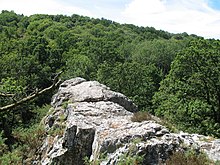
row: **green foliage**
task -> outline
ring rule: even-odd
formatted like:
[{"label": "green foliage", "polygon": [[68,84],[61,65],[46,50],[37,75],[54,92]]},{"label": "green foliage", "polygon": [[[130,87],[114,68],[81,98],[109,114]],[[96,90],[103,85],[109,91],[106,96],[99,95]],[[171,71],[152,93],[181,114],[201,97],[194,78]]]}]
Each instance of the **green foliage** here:
[{"label": "green foliage", "polygon": [[116,63],[112,65],[105,63],[101,65],[98,71],[97,77],[98,81],[99,81],[111,87],[112,89],[113,90],[118,91],[130,97],[139,107],[140,108],[146,108],[146,109],[151,107],[151,101],[153,94],[157,89],[157,86],[161,78],[161,72],[153,65],[144,65],[134,62],[127,62],[123,63]]},{"label": "green foliage", "polygon": [[[41,144],[43,139],[44,139],[46,134],[45,133],[44,126],[40,124],[39,123],[44,116],[45,116],[47,112],[51,105],[47,105],[40,108],[35,109],[36,117],[31,120],[29,120],[28,124],[16,124],[20,126],[21,127],[14,128],[11,132],[9,139],[13,139],[16,143],[12,143],[5,138],[2,137],[9,135],[2,132],[0,135],[0,164],[13,164],[17,165],[18,164],[22,164],[22,161],[24,161],[27,163],[31,163],[26,161],[31,161],[32,157],[33,159],[38,148]],[[10,145],[7,144],[10,142]]]},{"label": "green foliage", "polygon": [[88,157],[85,157],[84,160],[85,165],[100,165],[101,162],[106,160],[107,156],[107,154],[105,153],[101,153],[99,157],[94,160],[90,161]]},{"label": "green foliage", "polygon": [[56,126],[49,130],[48,134],[51,136],[55,136],[54,137],[58,135],[60,136],[63,135],[65,127],[61,125],[57,126]]},{"label": "green foliage", "polygon": [[14,93],[18,93],[22,92],[22,86],[15,80],[12,79],[14,78],[9,78],[10,77],[6,78],[3,78],[1,81],[0,87],[0,91],[3,93],[12,93],[10,94]]},{"label": "green foliage", "polygon": [[166,127],[166,129],[167,127],[169,131],[175,133],[179,133],[180,131],[181,130],[177,129],[176,124],[175,126],[172,122],[171,124],[171,121],[168,120],[163,118],[159,118],[159,121],[157,121],[158,123]]},{"label": "green foliage", "polygon": [[142,156],[132,155],[133,156],[127,155],[122,155],[118,163],[118,165],[141,165],[142,163],[143,157]]},{"label": "green foliage", "polygon": [[190,132],[194,132],[211,135],[219,137],[220,135],[220,104],[219,100],[220,96],[220,64],[220,52],[219,54],[220,43],[219,41],[209,40],[197,40],[192,42],[189,46],[178,54],[173,63],[169,75],[162,81],[161,86],[158,93],[155,94],[154,99],[155,106],[157,107],[155,113],[160,116],[163,116],[170,121],[176,124],[180,128],[186,130]]},{"label": "green foliage", "polygon": [[61,106],[62,106],[63,109],[66,109],[69,103],[68,101],[64,101]]},{"label": "green foliage", "polygon": [[14,152],[10,152],[5,154],[0,157],[0,164],[5,165],[10,165],[8,164],[12,165],[15,165],[22,164],[22,157],[20,156],[20,152],[16,150]]},{"label": "green foliage", "polygon": [[10,77],[6,78],[3,78],[0,83],[0,91],[2,94],[6,94],[6,95],[8,94],[12,96],[6,97],[0,97],[0,106],[4,106],[5,105],[14,102],[12,101],[22,96],[23,90],[22,86],[20,85],[18,81],[17,81],[12,78],[8,78]]},{"label": "green foliage", "polygon": [[67,79],[74,77],[83,77],[87,79],[89,78],[91,73],[94,69],[93,69],[94,67],[91,61],[88,56],[77,54],[74,55],[74,50],[71,50],[73,51],[66,53],[68,54],[64,54],[64,59],[66,62],[66,70],[63,76],[66,80]]},{"label": "green foliage", "polygon": [[29,150],[27,151],[30,152],[32,150],[36,151],[37,150],[37,146],[38,148],[42,142],[42,141],[45,136],[45,132],[44,127],[45,126],[36,124],[29,128],[17,128],[17,129],[13,131],[13,135],[17,140],[18,141],[22,144],[25,144],[29,147],[25,149]]},{"label": "green foliage", "polygon": [[7,151],[7,145],[5,144],[6,138],[3,137],[3,132],[4,131],[0,132],[0,158],[2,156],[5,151]]},{"label": "green foliage", "polygon": [[164,75],[168,74],[169,70],[170,70],[170,66],[175,57],[177,53],[183,49],[188,41],[186,40],[176,40],[172,39],[167,42],[167,40],[163,39],[165,40],[160,39],[162,40],[155,40],[142,42],[137,44],[132,52],[132,59],[137,62],[143,64],[153,64],[162,70],[162,71]]},{"label": "green foliage", "polygon": [[[43,140],[45,137],[45,131],[43,126],[41,125],[36,125],[38,124],[34,125],[29,128],[17,128],[17,129],[13,131],[13,135],[17,142],[15,145],[13,145],[12,151],[10,151],[6,150],[3,154],[1,154],[0,160],[0,164],[6,165],[10,164],[14,165],[21,164],[30,164],[32,159],[35,157],[35,154],[38,148],[41,144]],[[0,142],[1,144],[1,139]]]},{"label": "green foliage", "polygon": [[40,123],[44,116],[45,117],[48,113],[49,111],[53,109],[50,104],[45,104],[47,105],[44,105],[40,107],[36,107],[33,111],[33,112],[35,115],[32,119],[30,123],[27,125],[31,126],[31,124],[34,125],[38,123]]},{"label": "green foliage", "polygon": [[119,165],[139,165],[143,164],[144,156],[145,155],[138,155],[136,152],[138,151],[137,144],[142,140],[138,138],[137,138],[135,139],[134,139],[131,143],[129,147],[129,149],[127,153],[121,155],[118,162],[116,163]]}]

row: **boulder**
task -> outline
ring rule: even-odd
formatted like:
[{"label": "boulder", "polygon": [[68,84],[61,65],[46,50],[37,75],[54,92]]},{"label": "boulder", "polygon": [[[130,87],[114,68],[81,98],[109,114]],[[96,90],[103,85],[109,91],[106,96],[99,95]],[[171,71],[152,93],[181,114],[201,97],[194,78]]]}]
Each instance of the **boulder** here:
[{"label": "boulder", "polygon": [[217,140],[211,140],[202,142],[201,139],[205,139],[205,136],[195,135],[184,133],[176,134],[170,133],[168,129],[154,121],[132,122],[133,113],[138,111],[137,106],[128,98],[122,94],[111,90],[106,86],[96,81],[87,81],[82,78],[75,78],[61,83],[59,90],[52,98],[52,107],[43,121],[47,135],[41,147],[35,164],[50,165],[48,164],[67,165],[82,165],[89,161],[99,161],[95,163],[106,165],[112,165],[122,161],[124,157],[139,157],[143,160],[144,164],[155,165],[164,162],[175,151],[183,149],[182,145],[202,149],[207,152],[208,156],[214,160],[220,160],[219,150],[220,148],[220,142]]}]

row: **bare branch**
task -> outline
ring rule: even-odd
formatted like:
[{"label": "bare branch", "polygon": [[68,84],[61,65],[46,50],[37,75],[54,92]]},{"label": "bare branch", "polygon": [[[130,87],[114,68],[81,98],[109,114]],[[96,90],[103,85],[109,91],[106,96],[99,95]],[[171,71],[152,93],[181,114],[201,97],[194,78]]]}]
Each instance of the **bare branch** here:
[{"label": "bare branch", "polygon": [[0,93],[0,97],[12,97],[16,94],[5,93]]},{"label": "bare branch", "polygon": [[60,84],[61,80],[57,78],[59,77],[59,75],[63,72],[59,72],[55,77],[53,81],[53,84],[50,86],[39,91],[37,90],[32,94],[18,101],[17,101],[14,103],[1,107],[0,108],[0,112],[10,110],[24,103],[34,99],[35,98],[44,93],[56,87]]}]

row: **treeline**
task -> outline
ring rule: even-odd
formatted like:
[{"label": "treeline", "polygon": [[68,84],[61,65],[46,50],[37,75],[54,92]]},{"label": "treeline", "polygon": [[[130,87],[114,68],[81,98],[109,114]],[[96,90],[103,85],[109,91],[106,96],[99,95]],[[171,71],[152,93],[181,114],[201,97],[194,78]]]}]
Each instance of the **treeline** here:
[{"label": "treeline", "polygon": [[[0,107],[10,104],[33,93],[37,89],[43,89],[51,85],[55,75],[62,70],[62,80],[68,79],[78,76],[86,78],[88,80],[96,80],[109,86],[114,90],[121,92],[128,96],[139,106],[140,110],[144,110],[162,117],[183,130],[216,136],[220,138],[220,42],[217,40],[206,40],[195,35],[188,35],[187,33],[177,34],[173,34],[150,27],[140,27],[129,24],[120,24],[110,20],[102,19],[97,19],[75,15],[70,16],[58,15],[33,15],[28,17],[23,15],[19,15],[11,11],[2,11],[0,17],[0,93],[5,94],[13,94],[13,97],[6,97],[0,96]],[[0,112],[0,127],[3,131],[2,136],[7,138],[9,143],[17,141],[12,134],[14,128],[19,127],[29,127],[39,116],[38,108],[50,102],[53,91],[39,97],[33,101],[15,108],[10,111]]]}]

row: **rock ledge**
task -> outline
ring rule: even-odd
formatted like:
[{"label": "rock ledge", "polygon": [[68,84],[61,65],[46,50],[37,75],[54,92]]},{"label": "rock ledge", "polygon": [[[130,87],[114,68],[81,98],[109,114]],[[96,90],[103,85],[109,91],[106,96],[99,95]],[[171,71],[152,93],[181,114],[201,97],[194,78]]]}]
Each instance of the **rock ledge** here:
[{"label": "rock ledge", "polygon": [[206,152],[211,159],[216,160],[220,160],[220,140],[210,139],[202,135],[182,133],[178,134],[170,133],[168,129],[154,121],[132,122],[131,118],[134,112],[138,110],[136,105],[124,95],[120,93],[112,91],[104,85],[96,81],[87,81],[82,78],[75,78],[61,83],[59,90],[52,98],[52,107],[43,121],[47,132],[47,136],[44,141],[35,164],[41,164],[46,165],[50,164],[77,165],[81,165],[85,163],[85,158],[92,160],[99,158],[105,153],[105,159],[101,160],[100,164],[105,165],[110,165],[117,164],[121,156],[130,153],[134,156],[143,154],[144,164],[155,165],[165,161],[174,151],[183,149],[182,146],[193,147]]}]

